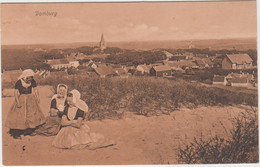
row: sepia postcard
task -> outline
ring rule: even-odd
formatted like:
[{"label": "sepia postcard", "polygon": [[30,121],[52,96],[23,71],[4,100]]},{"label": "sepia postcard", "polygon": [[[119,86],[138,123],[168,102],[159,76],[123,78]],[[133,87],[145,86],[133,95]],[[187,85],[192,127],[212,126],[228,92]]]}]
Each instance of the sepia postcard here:
[{"label": "sepia postcard", "polygon": [[1,82],[2,158],[2,165],[9,166],[78,165],[135,165],[244,164],[259,166],[258,92],[257,43],[257,1],[200,1],[184,2],[180,1],[134,2],[81,2],[1,3]]}]

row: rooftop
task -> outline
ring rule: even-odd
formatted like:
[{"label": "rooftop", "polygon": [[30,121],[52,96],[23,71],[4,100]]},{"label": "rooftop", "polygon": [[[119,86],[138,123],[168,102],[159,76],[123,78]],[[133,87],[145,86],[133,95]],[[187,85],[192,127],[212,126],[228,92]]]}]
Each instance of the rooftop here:
[{"label": "rooftop", "polygon": [[115,74],[114,69],[113,71],[112,67],[108,66],[103,66],[105,67],[97,67],[95,70],[97,74],[101,76],[106,75],[104,76],[111,75]]},{"label": "rooftop", "polygon": [[171,67],[166,65],[163,65],[159,66],[154,66],[153,68],[157,71],[167,71],[171,70]]},{"label": "rooftop", "polygon": [[232,55],[227,55],[227,57],[232,63],[239,64],[249,63],[253,62],[253,61],[249,55],[247,54],[230,54]]},{"label": "rooftop", "polygon": [[69,64],[69,61],[66,59],[54,59],[52,60],[48,60],[47,64],[52,65],[66,64]]}]

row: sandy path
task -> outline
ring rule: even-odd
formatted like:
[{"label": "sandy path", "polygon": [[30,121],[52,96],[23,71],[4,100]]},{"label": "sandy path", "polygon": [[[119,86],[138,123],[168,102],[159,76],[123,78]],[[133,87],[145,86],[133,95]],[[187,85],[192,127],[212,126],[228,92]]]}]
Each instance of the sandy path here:
[{"label": "sandy path", "polygon": [[[220,122],[221,121],[227,129],[231,127],[230,119],[245,109],[241,106],[230,106],[228,107],[201,107],[193,110],[185,109],[173,112],[169,115],[147,117],[135,115],[131,113],[126,113],[123,119],[119,120],[88,121],[88,124],[93,132],[101,133],[107,137],[114,140],[117,144],[116,146],[95,150],[65,150],[53,148],[51,144],[54,137],[34,136],[27,136],[22,138],[22,140],[13,140],[7,133],[8,129],[3,126],[3,161],[4,165],[88,165],[98,165],[105,164],[109,165],[116,164],[174,164],[178,163],[176,159],[176,151],[180,145],[192,140],[194,136],[209,137],[216,134],[224,137],[226,133]],[[41,98],[41,106],[46,116],[48,115],[48,110],[52,93],[48,87],[39,87]],[[2,98],[3,114],[2,112],[3,123],[14,99],[13,97]],[[23,152],[23,146],[25,149]]]}]

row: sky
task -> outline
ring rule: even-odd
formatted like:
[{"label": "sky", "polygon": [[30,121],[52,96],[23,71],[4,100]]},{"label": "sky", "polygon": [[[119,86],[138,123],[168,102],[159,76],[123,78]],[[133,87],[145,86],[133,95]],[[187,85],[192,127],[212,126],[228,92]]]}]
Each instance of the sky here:
[{"label": "sky", "polygon": [[[34,4],[1,4],[1,19],[2,45],[21,44],[36,44],[59,43],[90,42],[99,42],[102,32],[104,33],[105,41],[144,41],[167,40],[183,40],[206,39],[246,38],[257,38],[256,1],[247,1],[243,2],[183,2],[131,3],[56,3]],[[44,14],[48,11],[49,15]]]}]

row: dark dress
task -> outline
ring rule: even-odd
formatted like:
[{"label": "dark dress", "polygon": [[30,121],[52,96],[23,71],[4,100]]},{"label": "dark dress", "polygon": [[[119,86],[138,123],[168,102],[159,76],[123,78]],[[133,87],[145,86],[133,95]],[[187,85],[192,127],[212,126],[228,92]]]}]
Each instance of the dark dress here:
[{"label": "dark dress", "polygon": [[18,80],[15,85],[15,89],[17,89],[19,91],[20,95],[23,94],[31,94],[32,92],[32,88],[38,87],[37,86],[36,82],[34,79],[31,81],[31,85],[27,88],[23,87],[21,80]]},{"label": "dark dress", "polygon": [[[63,111],[59,111],[58,109],[58,105],[61,104],[57,102],[57,98],[53,98],[51,102],[51,104],[50,109],[54,109],[58,110],[57,115],[52,116],[48,116],[46,119],[46,123],[38,128],[35,132],[35,135],[39,135],[50,136],[57,135],[60,130],[61,126],[61,118],[63,114]],[[66,99],[65,102],[61,105],[65,106],[67,103]]]},{"label": "dark dress", "polygon": [[31,80],[31,85],[27,88],[23,86],[21,80],[18,80],[15,85],[15,89],[17,89],[20,95],[18,97],[21,107],[17,106],[16,102],[14,102],[7,116],[6,123],[5,121],[5,126],[11,129],[10,132],[14,131],[15,130],[19,130],[34,129],[45,122],[45,118],[44,115],[41,110],[36,98],[32,93],[32,89],[36,87],[37,86],[35,80]]},{"label": "dark dress", "polygon": [[[75,116],[73,120],[79,120],[77,119],[81,117],[83,120],[84,115],[84,111],[83,111],[79,109],[78,108]],[[64,109],[63,115],[65,115],[69,121],[71,121],[68,116],[69,105],[66,105]]]}]

